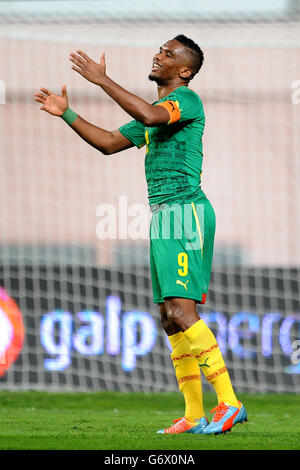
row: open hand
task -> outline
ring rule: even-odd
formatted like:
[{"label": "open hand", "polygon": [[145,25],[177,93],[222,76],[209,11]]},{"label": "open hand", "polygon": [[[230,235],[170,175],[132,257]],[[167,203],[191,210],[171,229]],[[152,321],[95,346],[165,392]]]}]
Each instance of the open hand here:
[{"label": "open hand", "polygon": [[34,97],[36,102],[42,103],[40,109],[45,111],[53,115],[58,116],[62,116],[68,107],[68,98],[66,89],[66,85],[62,85],[62,95],[57,95],[51,92],[45,88],[39,88],[43,93],[35,93]]},{"label": "open hand", "polygon": [[79,73],[85,78],[91,82],[96,84],[100,84],[102,77],[106,75],[106,70],[105,53],[102,53],[100,59],[100,63],[95,62],[88,56],[83,52],[81,50],[77,50],[77,53],[70,53],[70,59],[73,64],[72,69]]}]

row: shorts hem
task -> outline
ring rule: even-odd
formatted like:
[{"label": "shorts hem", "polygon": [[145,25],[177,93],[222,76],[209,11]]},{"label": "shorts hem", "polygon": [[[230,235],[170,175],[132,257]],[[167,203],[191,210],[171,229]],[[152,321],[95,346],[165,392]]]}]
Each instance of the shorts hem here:
[{"label": "shorts hem", "polygon": [[[163,300],[168,297],[185,298],[189,299],[194,300],[198,303],[203,304],[205,304],[206,300],[206,293],[203,293],[200,299],[199,295],[194,295],[181,293],[183,294],[179,295],[177,294],[179,293],[166,293],[159,299],[153,299],[153,303],[156,304],[163,303]],[[204,302],[203,299],[203,295],[204,297]]]}]

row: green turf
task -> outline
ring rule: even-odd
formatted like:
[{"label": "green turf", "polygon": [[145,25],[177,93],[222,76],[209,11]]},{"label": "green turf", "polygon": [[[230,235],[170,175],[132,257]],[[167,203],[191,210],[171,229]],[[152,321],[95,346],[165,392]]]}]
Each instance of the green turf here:
[{"label": "green turf", "polygon": [[[249,450],[260,449],[273,450],[300,449],[300,397],[293,395],[239,395],[247,409],[249,422],[242,425],[236,425],[230,434],[216,436],[190,435],[169,435],[165,436],[156,434],[157,430],[170,424],[171,420],[183,415],[183,400],[180,393],[155,394],[83,393],[9,392],[3,390],[0,394],[1,411],[0,420],[0,450],[31,449],[41,449],[70,450],[74,449],[137,450],[161,450],[232,449]],[[207,413],[216,404],[214,394],[208,394],[204,396]]]}]

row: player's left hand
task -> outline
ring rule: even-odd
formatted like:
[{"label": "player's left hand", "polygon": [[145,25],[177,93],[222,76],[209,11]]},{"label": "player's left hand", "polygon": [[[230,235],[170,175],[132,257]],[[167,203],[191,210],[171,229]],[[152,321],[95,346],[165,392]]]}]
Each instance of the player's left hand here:
[{"label": "player's left hand", "polygon": [[100,60],[100,64],[94,61],[81,50],[77,50],[76,53],[70,53],[70,59],[72,63],[73,61],[72,69],[79,73],[85,78],[91,82],[97,84],[101,84],[101,78],[106,75],[106,70],[105,53],[102,53]]}]

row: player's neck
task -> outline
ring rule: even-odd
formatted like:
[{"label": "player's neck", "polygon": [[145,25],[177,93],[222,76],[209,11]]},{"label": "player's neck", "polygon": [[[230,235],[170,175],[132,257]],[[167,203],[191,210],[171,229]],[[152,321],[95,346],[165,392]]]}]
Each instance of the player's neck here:
[{"label": "player's neck", "polygon": [[174,84],[158,85],[158,98],[159,100],[166,97],[167,96],[176,89],[183,86],[188,86],[187,84],[181,83],[179,84]]}]

